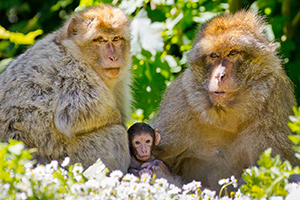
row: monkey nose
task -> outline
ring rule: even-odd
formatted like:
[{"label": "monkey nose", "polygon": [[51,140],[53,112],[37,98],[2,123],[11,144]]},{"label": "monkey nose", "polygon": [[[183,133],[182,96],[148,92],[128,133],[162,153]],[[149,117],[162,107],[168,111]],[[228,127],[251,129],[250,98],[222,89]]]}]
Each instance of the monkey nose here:
[{"label": "monkey nose", "polygon": [[115,61],[119,58],[116,56],[109,56],[109,58],[111,61]]},{"label": "monkey nose", "polygon": [[218,82],[222,82],[224,79],[226,75],[225,73],[221,73],[219,74],[218,74],[214,77],[216,78]]}]

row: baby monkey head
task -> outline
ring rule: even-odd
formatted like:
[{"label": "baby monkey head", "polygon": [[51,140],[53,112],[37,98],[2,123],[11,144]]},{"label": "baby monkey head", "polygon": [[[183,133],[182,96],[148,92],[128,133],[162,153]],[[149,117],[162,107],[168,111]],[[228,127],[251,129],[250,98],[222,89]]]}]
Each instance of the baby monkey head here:
[{"label": "baby monkey head", "polygon": [[138,161],[146,162],[147,161],[151,158],[152,152],[153,147],[159,144],[161,138],[160,135],[157,130],[155,130],[149,125],[145,123],[135,123],[135,124],[131,126],[128,130],[129,146],[131,153]]}]

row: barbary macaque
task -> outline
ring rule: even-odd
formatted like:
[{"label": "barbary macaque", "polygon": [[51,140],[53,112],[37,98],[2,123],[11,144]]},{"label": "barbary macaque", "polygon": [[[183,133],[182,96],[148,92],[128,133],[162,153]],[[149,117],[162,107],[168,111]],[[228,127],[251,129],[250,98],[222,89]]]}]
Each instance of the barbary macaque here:
[{"label": "barbary macaque", "polygon": [[152,127],[157,127],[161,134],[162,139],[159,145],[153,151],[154,155],[163,160],[170,165],[175,175],[180,175],[184,183],[194,180],[202,181],[202,186],[217,191],[220,187],[218,181],[223,178],[228,178],[233,175],[240,180],[243,169],[255,165],[263,151],[271,146],[273,155],[279,154],[282,160],[288,160],[294,165],[300,165],[299,161],[294,155],[291,142],[288,137],[291,133],[287,125],[289,117],[292,113],[292,107],[296,105],[292,84],[281,65],[282,61],[277,54],[275,43],[269,42],[264,32],[265,24],[263,17],[252,11],[242,10],[233,15],[226,14],[215,17],[202,26],[197,35],[188,57],[189,66],[168,88],[165,93],[156,117],[151,123]]},{"label": "barbary macaque", "polygon": [[157,129],[154,130],[151,126],[145,123],[134,123],[128,130],[129,147],[131,155],[131,163],[128,172],[140,177],[142,174],[146,173],[150,175],[157,174],[157,177],[162,177],[168,179],[172,178],[172,173],[171,168],[162,161],[158,159],[152,155],[152,150],[154,146],[158,145],[161,139],[160,135]]},{"label": "barbary macaque", "polygon": [[124,122],[129,110],[131,95],[130,87],[131,79],[129,68],[131,64],[130,51],[130,21],[121,9],[102,4],[101,6],[91,7],[73,14],[70,18],[61,28],[38,41],[24,53],[12,61],[0,75],[0,140],[7,142],[10,138],[23,141],[27,148],[38,148],[34,158],[40,163],[47,163],[53,160],[63,161],[66,156],[70,157],[70,163],[73,164],[78,162],[87,167],[94,163],[99,157],[109,170],[119,169],[126,172],[130,163],[127,132]]}]

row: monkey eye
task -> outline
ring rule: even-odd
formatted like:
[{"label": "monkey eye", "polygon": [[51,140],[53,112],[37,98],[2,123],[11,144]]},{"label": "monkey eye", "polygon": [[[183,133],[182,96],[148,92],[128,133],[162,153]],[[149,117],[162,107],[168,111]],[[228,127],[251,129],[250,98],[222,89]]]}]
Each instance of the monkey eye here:
[{"label": "monkey eye", "polygon": [[218,58],[219,56],[219,54],[215,52],[214,52],[210,54],[210,57],[213,58]]},{"label": "monkey eye", "polygon": [[136,145],[140,144],[140,141],[135,141],[135,144],[138,144]]},{"label": "monkey eye", "polygon": [[229,54],[229,56],[233,56],[239,53],[237,50],[231,50]]},{"label": "monkey eye", "polygon": [[149,138],[147,141],[146,139],[146,143],[150,143],[151,142]]},{"label": "monkey eye", "polygon": [[120,36],[115,36],[112,41],[115,42],[116,42],[122,39]]},{"label": "monkey eye", "polygon": [[101,42],[106,42],[106,40],[102,37],[101,36],[95,39],[94,40],[94,41]]}]

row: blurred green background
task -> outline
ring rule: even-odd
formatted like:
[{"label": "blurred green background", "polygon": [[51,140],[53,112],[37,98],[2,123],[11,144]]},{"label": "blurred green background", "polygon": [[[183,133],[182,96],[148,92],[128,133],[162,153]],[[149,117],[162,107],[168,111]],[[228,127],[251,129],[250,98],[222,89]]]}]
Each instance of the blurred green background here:
[{"label": "blurred green background", "polygon": [[12,59],[23,52],[38,39],[44,35],[60,27],[65,19],[75,10],[79,10],[88,6],[97,5],[103,2],[118,6],[124,10],[131,17],[132,41],[132,71],[134,75],[133,90],[134,99],[131,124],[134,121],[147,121],[153,117],[159,105],[164,90],[187,66],[186,55],[191,47],[195,35],[200,25],[212,17],[225,12],[234,12],[243,8],[252,9],[258,11],[265,16],[268,23],[266,31],[270,41],[276,42],[284,66],[288,75],[295,85],[295,93],[298,103],[300,103],[300,48],[296,48],[300,45],[300,5],[299,0],[203,0],[116,0],[112,1],[84,0],[49,0],[45,1],[29,0],[1,0],[0,5],[0,73]]}]

